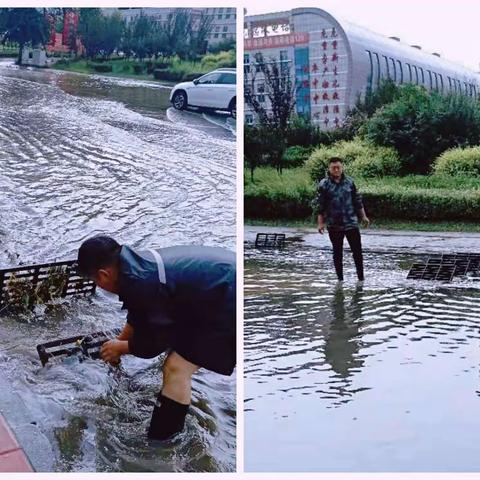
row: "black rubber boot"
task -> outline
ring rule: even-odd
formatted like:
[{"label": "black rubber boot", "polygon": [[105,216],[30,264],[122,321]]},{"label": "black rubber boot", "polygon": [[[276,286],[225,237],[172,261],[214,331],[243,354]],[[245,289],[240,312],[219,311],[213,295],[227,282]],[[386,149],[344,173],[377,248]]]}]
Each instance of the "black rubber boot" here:
[{"label": "black rubber boot", "polygon": [[148,431],[148,437],[157,440],[165,440],[176,434],[183,430],[186,416],[190,405],[184,405],[164,396],[160,393],[153,411],[150,425]]}]

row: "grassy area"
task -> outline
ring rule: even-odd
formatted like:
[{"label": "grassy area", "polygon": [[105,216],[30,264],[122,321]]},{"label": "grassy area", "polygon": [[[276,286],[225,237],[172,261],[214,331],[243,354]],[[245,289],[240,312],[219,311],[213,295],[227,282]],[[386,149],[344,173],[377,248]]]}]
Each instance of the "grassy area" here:
[{"label": "grassy area", "polygon": [[[432,176],[411,175],[404,177],[387,177],[370,179],[356,178],[356,184],[363,195],[367,213],[376,220],[375,224],[381,228],[421,229],[431,231],[459,231],[464,228],[468,231],[476,231],[475,223],[480,221],[480,183],[477,177]],[[245,218],[268,219],[272,220],[283,219],[290,221],[304,221],[312,216],[311,201],[314,195],[315,187],[306,169],[302,168],[285,170],[281,177],[273,168],[265,167],[256,170],[253,183],[250,178],[249,172],[245,171]]]},{"label": "grassy area", "polygon": [[154,61],[139,61],[132,59],[115,58],[105,61],[89,61],[85,59],[62,60],[53,65],[53,68],[61,70],[87,74],[92,74],[149,80],[153,79],[170,82],[190,81],[219,67],[230,67],[234,66],[236,61],[234,51],[220,52],[216,54],[207,54],[201,60],[196,62],[184,60],[175,57],[170,59]]},{"label": "grassy area", "polygon": [[99,72],[95,70],[96,62],[88,61],[84,59],[79,59],[71,61],[67,60],[56,62],[52,67],[52,68],[60,70],[69,71],[78,73],[91,74],[120,77],[125,78],[133,78],[143,80],[152,80],[154,75],[145,73],[141,74],[134,73],[133,69],[133,65],[138,62],[119,60],[114,60],[106,62],[102,62],[102,65],[112,65],[112,72]]}]

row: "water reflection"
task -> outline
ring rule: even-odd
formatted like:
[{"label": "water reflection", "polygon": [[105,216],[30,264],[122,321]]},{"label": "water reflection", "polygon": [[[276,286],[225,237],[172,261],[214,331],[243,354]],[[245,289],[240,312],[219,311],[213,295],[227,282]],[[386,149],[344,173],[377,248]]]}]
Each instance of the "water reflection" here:
[{"label": "water reflection", "polygon": [[363,290],[363,286],[359,284],[354,289],[350,303],[346,306],[345,292],[343,283],[339,282],[335,288],[331,304],[332,318],[328,331],[325,337],[325,343],[324,348],[325,360],[331,367],[334,372],[345,380],[347,385],[350,376],[354,374],[354,369],[358,369],[363,366],[364,362],[358,354],[361,348],[361,338],[360,331],[362,323],[362,311],[361,302]]}]

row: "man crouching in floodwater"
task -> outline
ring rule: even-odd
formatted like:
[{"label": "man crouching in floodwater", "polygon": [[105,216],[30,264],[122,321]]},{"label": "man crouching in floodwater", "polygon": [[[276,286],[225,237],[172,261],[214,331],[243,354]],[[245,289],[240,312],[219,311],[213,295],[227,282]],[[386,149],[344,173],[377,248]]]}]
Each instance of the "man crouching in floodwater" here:
[{"label": "man crouching in floodwater", "polygon": [[90,278],[102,289],[118,295],[127,311],[127,322],[117,339],[106,342],[101,349],[102,359],[116,365],[122,355],[129,354],[144,358],[152,358],[167,350],[168,354],[163,366],[163,385],[154,408],[148,432],[150,439],[165,440],[183,429],[186,415],[191,401],[191,387],[192,375],[201,367],[225,375],[232,375],[236,362],[236,277],[235,254],[222,248],[198,246],[176,246],[153,250],[137,251],[125,245],[121,245],[108,236],[96,236],[85,241],[78,251],[78,269],[81,274]]}]

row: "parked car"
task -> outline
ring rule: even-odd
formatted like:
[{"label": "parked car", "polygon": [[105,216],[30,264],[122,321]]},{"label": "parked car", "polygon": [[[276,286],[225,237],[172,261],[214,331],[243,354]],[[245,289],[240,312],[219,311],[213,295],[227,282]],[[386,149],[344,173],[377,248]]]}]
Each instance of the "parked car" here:
[{"label": "parked car", "polygon": [[229,111],[233,118],[236,118],[236,68],[219,68],[190,82],[185,82],[175,85],[171,92],[170,100],[174,108],[181,110],[185,109],[190,106],[218,110]]}]

